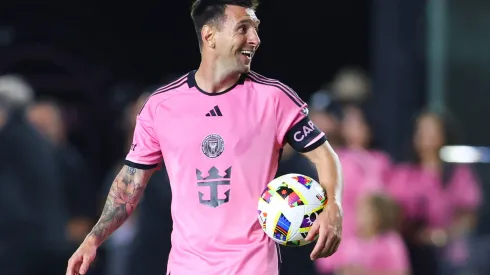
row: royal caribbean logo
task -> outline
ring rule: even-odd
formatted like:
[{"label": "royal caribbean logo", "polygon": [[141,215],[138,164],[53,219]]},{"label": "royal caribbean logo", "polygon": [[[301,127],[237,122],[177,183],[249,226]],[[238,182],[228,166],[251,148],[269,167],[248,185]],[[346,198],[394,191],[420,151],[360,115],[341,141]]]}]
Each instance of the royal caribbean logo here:
[{"label": "royal caribbean logo", "polygon": [[199,191],[199,200],[201,204],[214,208],[228,202],[230,197],[230,187],[224,193],[224,198],[219,199],[218,186],[230,186],[231,178],[231,174],[232,168],[230,167],[226,170],[224,176],[220,176],[217,168],[213,166],[208,170],[208,176],[204,177],[202,171],[196,168],[196,173],[197,185],[200,187],[209,187],[209,200],[202,199],[205,194]]}]

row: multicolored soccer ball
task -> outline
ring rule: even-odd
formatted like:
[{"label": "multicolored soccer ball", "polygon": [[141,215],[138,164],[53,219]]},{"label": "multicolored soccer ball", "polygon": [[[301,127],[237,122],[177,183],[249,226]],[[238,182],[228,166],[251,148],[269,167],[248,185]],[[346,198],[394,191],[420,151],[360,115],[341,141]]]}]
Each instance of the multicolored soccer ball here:
[{"label": "multicolored soccer ball", "polygon": [[326,206],[327,200],[326,193],[317,181],[311,178],[300,174],[287,174],[272,180],[267,186],[259,199],[258,208],[258,220],[266,234],[276,242],[282,245],[289,246],[302,246],[311,242],[305,239],[313,223]]}]

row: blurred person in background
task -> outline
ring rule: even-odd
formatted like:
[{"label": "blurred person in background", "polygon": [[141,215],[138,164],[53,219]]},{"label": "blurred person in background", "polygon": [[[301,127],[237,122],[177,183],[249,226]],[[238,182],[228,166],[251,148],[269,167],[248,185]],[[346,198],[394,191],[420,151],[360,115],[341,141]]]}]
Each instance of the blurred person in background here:
[{"label": "blurred person in background", "polygon": [[62,274],[69,250],[65,232],[67,220],[66,206],[63,199],[61,173],[55,154],[55,148],[42,137],[28,121],[25,106],[31,102],[33,94],[32,89],[25,81],[17,77],[0,77],[0,111],[2,118],[2,125],[0,129],[0,183],[2,190],[0,194],[0,206],[3,210],[0,215],[0,274],[30,275],[35,274]]},{"label": "blurred person in background", "polygon": [[332,90],[332,97],[343,104],[347,104],[360,105],[365,103],[369,97],[371,93],[371,85],[370,80],[366,73],[362,69],[354,67],[345,67],[340,70],[336,75],[333,81],[330,85],[330,89]]},{"label": "blurred person in background", "polygon": [[5,102],[11,107],[15,108],[24,107],[31,102],[34,98],[35,93],[33,89],[30,85],[22,76],[18,75],[8,74],[10,75],[0,75],[0,94]]},{"label": "blurred person in background", "polygon": [[93,182],[90,171],[85,162],[80,154],[68,141],[66,128],[60,106],[54,100],[39,100],[29,105],[27,111],[27,117],[29,121],[42,136],[55,147],[58,162],[63,179],[64,198],[68,207],[69,219],[67,226],[68,237],[73,245],[79,245],[94,224],[96,210],[95,203],[96,191],[92,188]]},{"label": "blurred person in background", "polygon": [[[345,187],[344,185],[343,201],[345,202],[344,210],[345,216],[343,226],[343,232],[346,239],[356,238],[356,217],[357,205],[362,197],[370,193],[384,190],[389,179],[389,175],[392,165],[389,156],[383,152],[373,148],[373,138],[370,126],[362,108],[356,105],[344,105],[340,126],[340,130],[343,141],[343,145],[337,149],[343,167]],[[319,271],[323,274],[328,274],[333,272],[343,266],[343,261],[347,256],[348,251],[341,246],[337,253],[328,259],[321,259],[316,262]]]},{"label": "blurred person in background", "polygon": [[[392,174],[388,188],[393,197],[401,204],[404,216],[403,221],[402,232],[409,248],[413,272],[418,275],[437,274],[441,260],[438,256],[439,252],[437,248],[443,247],[452,242],[470,234],[474,229],[477,217],[477,211],[482,199],[482,192],[480,184],[474,172],[468,165],[443,163],[439,154],[440,150],[444,145],[452,143],[447,117],[430,111],[424,111],[416,117],[412,145],[412,154],[411,161],[396,168]],[[462,243],[458,248],[444,257],[454,264],[464,265],[469,256],[466,244]]]},{"label": "blurred person in background", "polygon": [[398,231],[399,213],[397,204],[390,198],[384,194],[380,193],[373,193],[362,197],[357,205],[356,214],[356,232],[357,238],[348,238],[343,245],[344,253],[346,257],[344,264],[335,274],[342,275],[410,275],[410,266],[408,254],[404,241]]},{"label": "blurred person in background", "polygon": [[346,183],[343,199],[350,205],[343,210],[347,213],[351,213],[350,218],[344,219],[344,231],[347,237],[355,235],[355,220],[356,206],[360,198],[371,192],[377,192],[384,189],[389,179],[389,175],[392,164],[389,156],[385,153],[374,148],[372,131],[366,116],[361,107],[351,105],[344,108],[340,129],[343,140],[343,146],[338,150],[340,159],[344,165],[344,180]]},{"label": "blurred person in background", "polygon": [[4,102],[1,101],[4,101],[0,99],[0,129],[7,123],[8,119],[8,109]]},{"label": "blurred person in background", "polygon": [[311,119],[319,129],[323,131],[328,138],[330,143],[333,148],[338,148],[342,143],[340,131],[340,119],[341,107],[339,103],[333,99],[331,95],[325,90],[320,90],[313,94],[310,99],[309,106],[309,115]]}]

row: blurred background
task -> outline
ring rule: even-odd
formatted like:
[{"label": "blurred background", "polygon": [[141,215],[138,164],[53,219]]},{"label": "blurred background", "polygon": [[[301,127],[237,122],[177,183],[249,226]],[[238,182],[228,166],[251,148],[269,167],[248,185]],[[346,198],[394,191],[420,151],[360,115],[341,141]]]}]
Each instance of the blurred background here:
[{"label": "blurred background", "polygon": [[[257,14],[261,20],[260,33],[262,44],[254,58],[253,70],[288,84],[309,103],[311,118],[325,132],[341,158],[345,176],[344,209],[345,213],[343,242],[338,252],[331,258],[310,262],[309,257],[312,247],[282,248],[283,262],[281,274],[415,274],[490,274],[490,211],[489,162],[490,129],[488,125],[490,94],[490,0],[357,0],[304,2],[268,0],[262,2]],[[151,92],[168,81],[198,67],[200,59],[197,40],[189,14],[190,1],[82,2],[18,0],[1,2],[0,18],[0,275],[64,274],[67,261],[97,220],[111,183],[129,148],[136,112]],[[171,232],[170,195],[166,173],[164,168],[153,177],[137,212],[100,249],[89,275],[165,274]],[[277,175],[294,172],[317,176],[309,161],[286,147]]]}]

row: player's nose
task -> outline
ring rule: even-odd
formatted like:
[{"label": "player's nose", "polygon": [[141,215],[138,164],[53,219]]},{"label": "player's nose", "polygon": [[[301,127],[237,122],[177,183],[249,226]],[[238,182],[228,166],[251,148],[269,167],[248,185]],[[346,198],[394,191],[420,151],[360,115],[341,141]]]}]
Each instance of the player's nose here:
[{"label": "player's nose", "polygon": [[254,47],[254,49],[257,49],[259,46],[261,42],[261,41],[257,33],[255,31],[254,33],[250,35],[248,39],[248,43],[249,45]]}]

